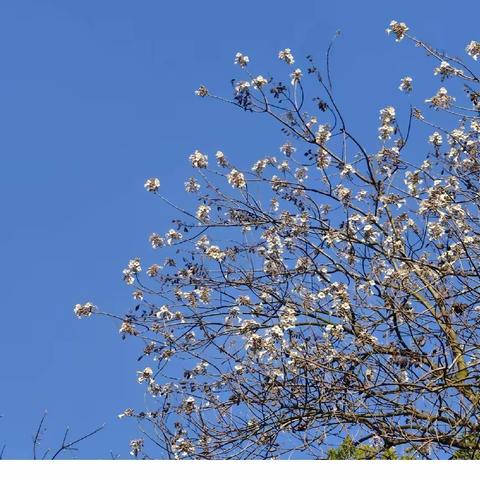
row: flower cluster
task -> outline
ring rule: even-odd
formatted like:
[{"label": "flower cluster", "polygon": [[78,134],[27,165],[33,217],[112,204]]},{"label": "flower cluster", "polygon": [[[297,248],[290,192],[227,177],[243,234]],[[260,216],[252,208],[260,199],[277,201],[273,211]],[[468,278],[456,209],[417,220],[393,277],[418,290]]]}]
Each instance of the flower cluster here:
[{"label": "flower cluster", "polygon": [[233,187],[236,188],[245,188],[246,186],[246,182],[243,173],[235,169],[232,169],[230,173],[227,176],[228,183]]},{"label": "flower cluster", "polygon": [[290,65],[294,63],[295,61],[292,53],[290,48],[286,48],[286,49],[280,51],[278,55],[278,57],[279,59],[284,61],[288,64]]},{"label": "flower cluster", "polygon": [[74,308],[74,312],[77,317],[80,318],[83,316],[91,316],[93,312],[94,312],[96,307],[92,304],[92,303],[88,302],[84,304],[76,304]]},{"label": "flower cluster", "polygon": [[467,46],[465,50],[466,50],[467,54],[469,55],[476,61],[480,55],[480,42],[472,40]]},{"label": "flower cluster", "polygon": [[157,178],[151,178],[146,181],[144,187],[145,185],[146,190],[150,192],[154,192],[154,193],[158,191],[160,187],[160,180]]},{"label": "flower cluster", "polygon": [[208,167],[208,156],[202,153],[198,150],[194,150],[196,151],[192,154],[191,154],[189,158],[191,163],[194,168],[204,169]]},{"label": "flower cluster", "polygon": [[212,246],[207,247],[205,251],[205,254],[212,259],[220,262],[224,260],[226,256],[225,252],[222,251],[219,247],[215,245],[210,245]]},{"label": "flower cluster", "polygon": [[130,285],[134,283],[136,274],[137,274],[142,271],[140,259],[136,258],[129,261],[128,266],[127,268],[123,270],[123,277],[125,282]]},{"label": "flower cluster", "polygon": [[162,247],[165,245],[165,241],[160,235],[156,233],[152,233],[149,237],[149,241],[152,247],[152,248],[156,249],[157,248]]},{"label": "flower cluster", "polygon": [[205,97],[208,96],[209,93],[207,88],[205,86],[201,85],[195,92],[196,95],[201,97]]},{"label": "flower cluster", "polygon": [[148,367],[147,366],[144,370],[136,372],[139,374],[138,375],[137,382],[142,383],[146,381],[148,382],[152,380],[153,380],[153,372],[152,368]]},{"label": "flower cluster", "polygon": [[432,135],[429,136],[429,141],[433,146],[438,148],[439,147],[442,145],[443,141],[441,134],[439,132],[435,131]]},{"label": "flower cluster", "polygon": [[[132,285],[133,307],[123,315],[114,315],[122,339],[141,344],[139,360],[150,362],[135,374],[149,399],[143,412],[127,408],[119,417],[134,417],[165,455],[172,458],[287,458],[306,455],[324,459],[329,446],[352,431],[369,457],[392,455],[391,444],[400,445],[399,452],[426,456],[419,443],[432,443],[431,456],[453,455],[478,433],[474,419],[478,396],[475,380],[480,377],[477,349],[480,344],[478,269],[480,254],[480,142],[480,100],[475,73],[457,57],[451,56],[409,35],[406,24],[392,20],[388,32],[417,46],[439,62],[430,79],[448,80],[452,92],[465,90],[467,107],[456,101],[443,86],[427,103],[439,111],[413,109],[402,112],[389,105],[379,111],[380,126],[362,136],[351,129],[311,56],[306,67],[291,69],[280,79],[249,73],[249,57],[239,52],[234,59],[247,78],[233,81],[226,97],[211,95],[239,108],[278,120],[283,135],[277,156],[258,157],[237,163],[218,149],[212,162],[198,149],[188,157],[197,174],[183,183],[190,196],[186,206],[174,205],[159,195],[158,199],[175,208],[175,217],[165,233],[152,233],[148,239],[155,260],[132,258],[123,272],[125,283]],[[307,74],[318,79],[327,92],[312,98],[308,91]],[[78,317],[99,313],[90,302],[73,308]],[[131,442],[131,454],[140,457],[144,446],[142,438]],[[404,76],[398,88],[405,93],[412,92],[412,76]],[[470,42],[466,52],[475,60],[480,54],[479,42]],[[145,182],[146,190],[157,193],[161,183],[154,177]],[[289,48],[277,56],[290,66],[296,62]],[[377,135],[382,141],[378,149],[370,150]],[[198,88],[197,96],[209,96],[206,87]]]},{"label": "flower cluster", "polygon": [[378,130],[379,132],[379,138],[382,140],[388,140],[392,136],[395,131],[395,123],[396,113],[394,107],[390,106],[380,110],[380,115],[381,125]]},{"label": "flower cluster", "polygon": [[448,62],[444,61],[443,60],[438,68],[437,66],[434,70],[434,75],[438,75],[440,76],[442,81],[451,76],[462,76],[465,74],[464,73],[461,69],[457,69],[451,66]]},{"label": "flower cluster", "polygon": [[291,84],[294,85],[295,85],[300,82],[301,79],[303,75],[301,70],[297,68],[297,69],[293,70],[295,71],[290,75],[291,79]]},{"label": "flower cluster", "polygon": [[426,103],[430,103],[430,106],[435,107],[433,108],[449,109],[452,104],[455,100],[455,98],[450,96],[446,88],[441,87],[438,91],[434,96],[430,98],[425,100]]},{"label": "flower cluster", "polygon": [[410,93],[413,89],[413,81],[412,77],[406,76],[401,79],[401,82],[398,89],[406,93]]},{"label": "flower cluster", "polygon": [[196,214],[196,217],[203,223],[205,223],[209,221],[209,216],[211,209],[211,207],[203,204],[198,207]]},{"label": "flower cluster", "polygon": [[266,85],[268,84],[268,80],[261,75],[259,75],[254,78],[253,77],[252,83],[255,89],[261,88]]},{"label": "flower cluster", "polygon": [[389,28],[385,29],[388,34],[393,33],[396,37],[396,41],[398,42],[402,40],[409,29],[405,23],[392,20],[390,23]]},{"label": "flower cluster", "polygon": [[136,457],[139,455],[143,448],[144,444],[144,440],[140,438],[141,439],[134,439],[130,441],[130,446],[131,450],[130,453],[131,455]]},{"label": "flower cluster", "polygon": [[189,193],[195,193],[199,191],[201,186],[200,187],[200,183],[193,177],[191,177],[185,182],[184,187],[185,185],[185,191]]},{"label": "flower cluster", "polygon": [[239,66],[243,68],[246,67],[249,62],[249,57],[239,52],[235,54],[235,61],[234,63],[239,65]]}]

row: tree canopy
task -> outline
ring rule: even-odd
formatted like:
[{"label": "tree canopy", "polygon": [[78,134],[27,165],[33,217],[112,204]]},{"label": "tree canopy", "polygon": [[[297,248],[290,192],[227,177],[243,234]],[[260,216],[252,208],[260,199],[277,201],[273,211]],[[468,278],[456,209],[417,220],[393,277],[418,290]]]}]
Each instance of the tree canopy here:
[{"label": "tree canopy", "polygon": [[[247,112],[265,115],[278,123],[286,139],[279,153],[246,164],[219,150],[214,154],[195,150],[188,159],[192,173],[183,186],[199,203],[194,212],[163,198],[160,178],[148,178],[144,187],[177,213],[170,231],[149,235],[151,246],[164,252],[157,264],[144,266],[140,258],[131,259],[122,273],[138,304],[124,315],[103,312],[91,303],[75,305],[77,316],[106,315],[118,319],[120,335],[140,341],[145,367],[138,372],[138,381],[146,386],[148,409],[127,408],[120,416],[137,419],[141,432],[131,443],[132,455],[150,458],[357,458],[478,458],[479,452],[480,218],[480,80],[472,67],[480,55],[480,43],[472,40],[466,47],[466,58],[452,56],[412,36],[406,24],[392,20],[387,32],[397,40],[413,42],[434,62],[433,81],[439,83],[422,105],[410,107],[406,122],[399,122],[394,105],[380,109],[378,129],[367,139],[356,138],[356,126],[347,124],[336,100],[329,63],[332,45],[328,48],[325,65],[320,65],[310,56],[300,63],[289,48],[280,51],[277,58],[290,69],[287,79],[269,78],[251,70],[249,56],[238,52],[234,59],[243,77],[232,81],[232,96],[217,95],[201,85],[196,92],[199,97],[222,101]],[[407,95],[415,86],[408,71],[398,87]]]}]

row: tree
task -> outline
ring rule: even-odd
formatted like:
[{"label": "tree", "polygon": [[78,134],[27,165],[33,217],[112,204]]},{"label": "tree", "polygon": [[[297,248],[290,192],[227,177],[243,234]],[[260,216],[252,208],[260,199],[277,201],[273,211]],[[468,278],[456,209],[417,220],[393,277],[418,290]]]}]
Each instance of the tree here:
[{"label": "tree", "polygon": [[[94,429],[89,432],[75,438],[71,438],[71,432],[70,427],[66,427],[61,441],[55,446],[46,447],[42,445],[44,442],[47,430],[46,424],[47,416],[47,411],[45,411],[42,416],[36,429],[32,437],[32,460],[52,460],[64,458],[66,454],[70,454],[74,458],[75,453],[71,453],[79,450],[78,445],[91,437],[96,436],[106,425],[102,425]],[[0,449],[0,460],[5,459],[5,453],[7,449],[7,444],[3,443]],[[111,453],[112,459],[115,459],[113,453]]]},{"label": "tree", "polygon": [[[157,458],[473,458],[479,457],[479,427],[480,203],[480,80],[468,64],[480,56],[480,43],[472,40],[466,48],[467,60],[453,57],[412,36],[406,24],[392,21],[387,31],[399,40],[411,41],[436,62],[434,73],[442,85],[423,108],[411,107],[406,125],[400,125],[393,105],[381,109],[376,148],[371,152],[345,122],[333,92],[329,64],[331,44],[322,69],[308,56],[305,71],[297,68],[291,49],[280,50],[278,57],[292,69],[288,83],[250,73],[248,56],[238,53],[235,60],[247,80],[232,81],[233,98],[217,97],[202,85],[196,92],[197,96],[221,100],[245,111],[266,115],[279,123],[287,141],[281,148],[281,158],[267,157],[248,167],[235,164],[219,150],[214,161],[198,149],[188,158],[196,174],[185,182],[185,190],[198,198],[198,209],[192,213],[162,197],[158,178],[148,179],[144,187],[178,211],[180,217],[165,235],[151,234],[151,247],[167,250],[162,263],[144,268],[139,258],[131,259],[123,273],[125,282],[134,288],[135,309],[122,316],[101,312],[91,303],[75,306],[76,315],[106,315],[119,319],[121,336],[139,338],[148,366],[138,372],[138,381],[145,384],[152,403],[145,412],[128,408],[119,416],[137,418],[143,437],[132,441],[132,455],[143,456],[143,441],[150,439]],[[414,82],[406,75],[398,87],[408,95]],[[312,87],[315,97],[310,101],[305,91]],[[466,99],[461,106],[451,93]],[[424,140],[411,140],[417,131]]]}]

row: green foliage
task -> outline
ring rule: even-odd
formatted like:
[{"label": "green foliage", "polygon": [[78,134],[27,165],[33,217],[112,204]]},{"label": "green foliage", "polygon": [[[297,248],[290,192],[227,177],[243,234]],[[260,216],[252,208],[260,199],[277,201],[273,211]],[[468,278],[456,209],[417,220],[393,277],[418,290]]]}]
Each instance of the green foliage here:
[{"label": "green foliage", "polygon": [[458,460],[480,460],[480,437],[471,435],[464,439],[465,447],[458,450],[452,455],[451,459]]},{"label": "green foliage", "polygon": [[337,448],[328,450],[327,459],[332,460],[357,460],[372,459],[377,457],[378,451],[377,449],[371,446],[365,445],[359,445],[357,446],[351,437],[347,436],[340,446]]},{"label": "green foliage", "polygon": [[386,450],[380,450],[372,446],[366,445],[356,445],[351,437],[348,435],[338,448],[330,449],[327,454],[327,460],[369,460],[373,459],[392,460],[414,459],[416,457],[409,455],[405,455],[399,456],[394,447],[391,447]]}]

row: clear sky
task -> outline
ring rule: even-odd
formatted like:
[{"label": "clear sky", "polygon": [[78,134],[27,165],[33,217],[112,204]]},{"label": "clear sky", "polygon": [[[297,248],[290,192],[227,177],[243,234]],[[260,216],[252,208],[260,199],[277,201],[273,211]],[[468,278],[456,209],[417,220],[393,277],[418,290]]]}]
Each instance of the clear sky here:
[{"label": "clear sky", "polygon": [[72,305],[90,300],[104,310],[122,313],[132,305],[130,291],[122,282],[122,269],[131,257],[155,258],[147,240],[150,233],[165,231],[173,214],[142,188],[146,178],[157,175],[162,181],[162,192],[175,201],[184,202],[183,181],[190,173],[187,157],[196,148],[212,154],[219,148],[245,166],[265,155],[277,153],[282,140],[278,128],[259,118],[192,95],[201,82],[220,93],[229,93],[229,80],[239,73],[232,60],[237,50],[250,55],[252,71],[267,75],[278,71],[277,51],[288,46],[295,52],[299,68],[306,53],[321,57],[336,30],[343,32],[335,48],[333,68],[336,93],[355,131],[374,138],[379,109],[389,104],[409,106],[398,90],[399,78],[420,72],[419,87],[430,85],[432,66],[412,45],[396,44],[384,31],[391,19],[406,22],[417,36],[453,53],[461,53],[469,40],[480,39],[477,1],[315,1],[169,2],[147,0],[5,0],[0,2],[0,142],[1,249],[4,274],[0,277],[2,298],[0,348],[0,447],[6,443],[5,458],[31,458],[31,437],[45,408],[49,413],[44,447],[57,447],[66,425],[77,435],[106,422],[106,429],[80,447],[79,458],[109,458],[110,452],[128,458],[128,441],[138,435],[135,424],[115,417],[126,407],[142,408],[144,387],[136,383],[136,342],[122,342],[115,323],[103,318],[75,319]]}]

